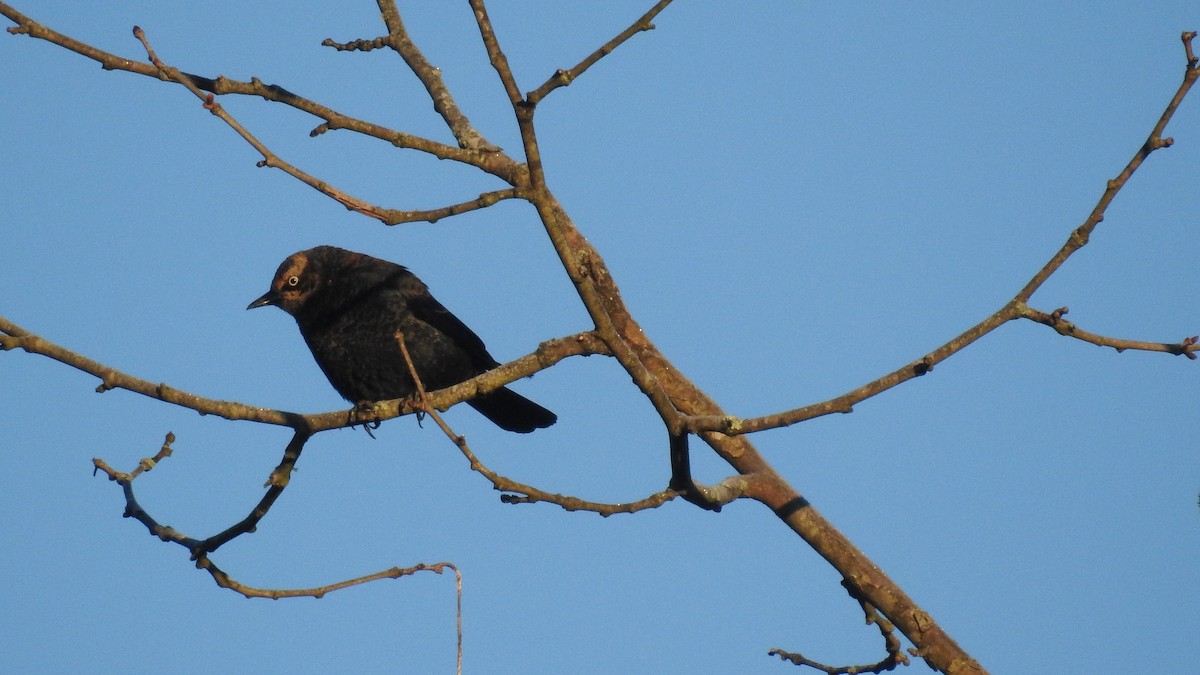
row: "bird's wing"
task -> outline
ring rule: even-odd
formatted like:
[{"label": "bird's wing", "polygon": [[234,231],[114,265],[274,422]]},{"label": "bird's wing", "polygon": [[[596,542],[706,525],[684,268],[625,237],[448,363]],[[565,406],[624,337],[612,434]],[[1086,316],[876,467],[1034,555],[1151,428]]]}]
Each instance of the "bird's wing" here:
[{"label": "bird's wing", "polygon": [[427,291],[409,297],[408,306],[414,317],[425,322],[448,337],[465,352],[470,356],[472,363],[482,372],[500,365],[488,352],[482,340],[456,316],[448,310]]}]

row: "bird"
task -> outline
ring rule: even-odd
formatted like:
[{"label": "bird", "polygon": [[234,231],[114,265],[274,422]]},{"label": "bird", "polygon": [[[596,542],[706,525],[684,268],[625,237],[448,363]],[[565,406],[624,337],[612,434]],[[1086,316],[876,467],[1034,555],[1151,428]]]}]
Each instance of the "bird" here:
[{"label": "bird", "polygon": [[[361,407],[376,401],[411,398],[418,392],[396,334],[400,334],[425,391],[432,391],[454,385],[499,366],[477,335],[430,294],[427,285],[403,265],[333,246],[318,246],[289,255],[277,269],[268,291],[248,305],[246,310],[273,305],[292,315],[313,357],[334,389],[345,399]],[[558,418],[553,412],[505,387],[465,401],[501,429],[524,434],[554,424]]]}]

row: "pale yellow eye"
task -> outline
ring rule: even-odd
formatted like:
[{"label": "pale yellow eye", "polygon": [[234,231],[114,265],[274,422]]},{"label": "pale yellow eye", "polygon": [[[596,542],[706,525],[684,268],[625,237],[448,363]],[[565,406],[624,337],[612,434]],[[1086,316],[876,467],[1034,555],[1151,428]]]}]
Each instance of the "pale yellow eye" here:
[{"label": "pale yellow eye", "polygon": [[296,287],[299,283],[299,277],[295,275],[288,277],[286,282],[288,286],[292,287]]}]

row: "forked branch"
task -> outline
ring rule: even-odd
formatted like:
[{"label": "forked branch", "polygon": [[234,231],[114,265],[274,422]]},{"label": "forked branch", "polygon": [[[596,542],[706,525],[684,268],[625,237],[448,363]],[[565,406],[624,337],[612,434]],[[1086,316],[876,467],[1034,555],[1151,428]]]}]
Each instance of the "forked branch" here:
[{"label": "forked branch", "polygon": [[[290,475],[309,434],[297,433],[289,443],[280,462],[266,482],[267,493],[243,520],[229,529],[205,539],[198,539],[185,535],[172,527],[161,524],[139,503],[133,491],[133,483],[141,475],[157,466],[173,453],[174,434],[168,433],[158,453],[152,457],[141,460],[135,470],[127,473],[117,471],[100,458],[93,459],[94,467],[122,487],[126,502],[124,515],[142,523],[151,534],[162,540],[179,544],[188,550],[197,567],[206,570],[219,586],[230,589],[252,598],[321,597],[330,592],[384,578],[398,578],[426,570],[440,573],[446,569],[458,570],[451,563],[421,564],[405,568],[393,568],[369,575],[308,589],[260,589],[237,582],[213,563],[209,555],[224,544],[242,535],[254,532],[258,524],[287,486]],[[461,576],[458,589],[461,594]]]},{"label": "forked branch", "polygon": [[469,447],[465,436],[456,433],[443,418],[438,410],[432,403],[408,351],[404,335],[401,331],[396,331],[395,337],[416,389],[416,395],[412,407],[430,416],[438,427],[463,455],[468,460],[471,470],[483,475],[493,486],[495,490],[502,492],[501,501],[512,504],[544,502],[556,504],[568,511],[591,511],[605,517],[618,513],[631,513],[650,508],[655,508],[677,497],[677,492],[671,489],[664,490],[637,501],[612,504],[593,502],[570,496],[547,492],[500,475],[483,464]]},{"label": "forked branch", "polygon": [[1102,346],[1109,346],[1121,351],[1128,349],[1183,355],[1194,360],[1200,348],[1196,338],[1187,338],[1177,343],[1157,343],[1106,337],[1078,330],[1073,324],[1060,320],[1065,308],[1052,315],[1032,309],[1026,304],[1032,294],[1062,266],[1071,255],[1087,244],[1091,234],[1103,219],[1108,207],[1149,155],[1156,150],[1170,146],[1174,141],[1161,135],[1200,74],[1192,48],[1196,32],[1185,32],[1182,36],[1186,57],[1184,78],[1147,138],[1116,178],[1109,180],[1099,200],[1082,224],[1073,231],[1063,245],[1008,303],[974,326],[926,355],[866,384],[829,400],[770,415],[743,419],[722,415],[693,416],[685,420],[686,429],[693,432],[711,431],[731,435],[746,434],[790,425],[827,414],[852,412],[855,405],[904,382],[931,372],[934,366],[1008,322],[1017,319],[1029,319],[1054,328],[1061,334]]}]

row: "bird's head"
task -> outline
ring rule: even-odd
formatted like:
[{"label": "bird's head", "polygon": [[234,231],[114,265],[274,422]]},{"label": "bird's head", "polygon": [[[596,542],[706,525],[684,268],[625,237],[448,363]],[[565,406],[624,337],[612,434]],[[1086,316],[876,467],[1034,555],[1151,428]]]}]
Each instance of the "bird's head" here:
[{"label": "bird's head", "polygon": [[309,251],[303,251],[291,255],[280,265],[267,292],[249,304],[247,310],[270,305],[277,306],[293,316],[300,312],[308,299],[319,286],[320,281],[319,264],[314,264]]}]

